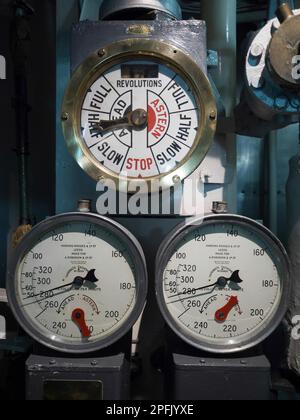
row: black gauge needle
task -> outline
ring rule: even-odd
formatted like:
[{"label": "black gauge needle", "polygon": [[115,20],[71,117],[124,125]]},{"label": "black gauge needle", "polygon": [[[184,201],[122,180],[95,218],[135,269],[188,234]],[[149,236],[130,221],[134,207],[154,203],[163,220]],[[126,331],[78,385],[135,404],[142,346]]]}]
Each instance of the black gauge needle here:
[{"label": "black gauge needle", "polygon": [[[79,276],[75,277],[75,278],[71,283],[60,286],[41,293],[27,297],[27,298],[23,299],[26,300],[34,298],[39,297],[43,300],[49,298],[49,294],[56,291],[69,287],[73,287],[73,285],[76,289],[80,289],[86,281],[90,282],[94,284],[100,281],[96,278],[95,273],[96,269],[91,269],[87,274],[85,278]],[[47,296],[43,299],[41,297],[45,295]]]},{"label": "black gauge needle", "polygon": [[[199,288],[193,289],[193,292],[204,290],[209,288],[213,288],[212,293],[217,287],[224,288],[228,285],[226,284],[230,283],[239,284],[243,282],[240,277],[239,274],[239,270],[233,272],[230,278],[222,277],[219,278],[216,283],[210,284]],[[170,296],[169,298],[177,297],[183,295],[187,295],[187,293],[182,292],[175,295]],[[194,297],[193,295],[189,294],[189,298]]]},{"label": "black gauge needle", "polygon": [[125,116],[119,119],[111,120],[102,120],[98,123],[94,125],[93,129],[102,132],[104,132],[112,130],[116,130],[124,128],[131,128],[142,129],[146,128],[148,121],[148,112],[142,109],[136,109],[138,110],[128,112]]},{"label": "black gauge needle", "polygon": [[84,282],[87,281],[93,283],[97,283],[99,281],[96,277],[95,274],[96,270],[94,269],[93,269],[89,271],[87,275],[84,280]]}]

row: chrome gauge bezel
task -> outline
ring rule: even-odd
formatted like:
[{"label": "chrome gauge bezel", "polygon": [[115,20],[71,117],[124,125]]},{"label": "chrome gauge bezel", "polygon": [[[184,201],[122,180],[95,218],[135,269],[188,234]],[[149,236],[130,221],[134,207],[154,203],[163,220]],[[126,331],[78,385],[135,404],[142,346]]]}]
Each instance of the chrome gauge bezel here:
[{"label": "chrome gauge bezel", "polygon": [[[154,189],[159,179],[159,189],[168,189],[182,181],[197,169],[205,157],[212,144],[217,124],[217,106],[210,83],[207,77],[193,58],[177,47],[157,40],[141,38],[133,38],[116,42],[92,54],[76,69],[66,90],[62,107],[62,125],[64,135],[69,151],[82,169],[92,178],[97,181],[112,180],[119,190],[131,193],[135,192],[138,186],[147,182],[149,192]],[[177,72],[187,83],[193,91],[200,113],[201,120],[193,148],[180,165],[168,172],[157,176],[142,179],[138,178],[123,177],[113,172],[100,163],[91,153],[85,143],[80,131],[80,121],[81,109],[87,91],[98,78],[109,69],[129,59],[134,60],[152,60],[163,64]]]},{"label": "chrome gauge bezel", "polygon": [[[89,213],[76,213],[78,212],[58,215],[50,218],[38,224],[25,237],[16,249],[9,262],[7,277],[7,293],[9,305],[16,319],[25,332],[38,343],[53,350],[65,353],[76,354],[92,353],[108,347],[115,343],[123,337],[129,332],[140,316],[145,305],[148,285],[146,263],[145,258],[141,247],[136,238],[126,229],[118,223],[105,217]],[[30,321],[29,316],[20,308],[18,300],[18,273],[20,265],[24,257],[38,242],[41,237],[56,228],[73,222],[95,224],[101,228],[108,230],[120,240],[126,247],[131,257],[135,269],[136,293],[136,303],[129,316],[115,332],[96,341],[90,343],[74,344],[66,343],[62,340],[58,338],[54,341],[51,337],[51,332],[47,336],[44,330],[36,328]]]},{"label": "chrome gauge bezel", "polygon": [[[194,218],[176,228],[170,233],[161,246],[157,256],[156,265],[156,295],[158,304],[161,312],[167,324],[174,332],[178,337],[188,344],[198,349],[215,354],[230,354],[242,352],[254,347],[266,340],[278,327],[282,321],[287,311],[291,292],[291,280],[290,275],[291,271],[289,258],[284,247],[275,235],[262,225],[248,218],[241,216],[226,214],[228,215],[210,215],[212,216]],[[223,224],[225,223],[234,223],[251,230],[261,237],[271,248],[274,252],[276,262],[282,284],[280,302],[277,310],[274,316],[266,323],[250,338],[246,340],[241,339],[233,340],[233,344],[221,345],[209,343],[200,338],[197,340],[179,325],[168,310],[164,297],[164,290],[163,286],[165,269],[167,265],[177,249],[179,244],[192,232],[212,224]]]}]

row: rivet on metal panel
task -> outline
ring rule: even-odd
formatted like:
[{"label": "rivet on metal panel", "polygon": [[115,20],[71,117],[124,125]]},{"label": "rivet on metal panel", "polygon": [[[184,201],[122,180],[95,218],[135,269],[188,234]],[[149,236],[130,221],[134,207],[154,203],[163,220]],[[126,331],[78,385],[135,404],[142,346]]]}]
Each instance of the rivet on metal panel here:
[{"label": "rivet on metal panel", "polygon": [[255,57],[261,57],[264,51],[264,49],[263,45],[259,44],[254,44],[251,50],[251,54]]},{"label": "rivet on metal panel", "polygon": [[103,57],[106,55],[106,50],[104,49],[102,49],[98,51],[98,56],[102,58]]},{"label": "rivet on metal panel", "polygon": [[182,181],[181,180],[180,176],[177,175],[173,177],[173,180],[174,184],[178,184]]},{"label": "rivet on metal panel", "polygon": [[211,111],[210,115],[210,119],[213,121],[216,119],[217,115],[215,110]]},{"label": "rivet on metal panel", "polygon": [[69,114],[65,112],[63,112],[61,117],[62,121],[67,121],[69,118]]}]

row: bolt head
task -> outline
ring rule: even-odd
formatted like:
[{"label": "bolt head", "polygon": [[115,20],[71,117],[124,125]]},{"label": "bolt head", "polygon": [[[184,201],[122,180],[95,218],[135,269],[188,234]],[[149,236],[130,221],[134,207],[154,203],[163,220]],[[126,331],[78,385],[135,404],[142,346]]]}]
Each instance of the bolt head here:
[{"label": "bolt head", "polygon": [[173,177],[173,182],[174,184],[178,184],[182,181],[181,180],[180,176],[176,175]]},{"label": "bolt head", "polygon": [[215,110],[212,110],[210,113],[210,120],[214,121],[215,119],[216,121],[217,115],[217,114]]},{"label": "bolt head", "polygon": [[69,114],[67,112],[63,112],[61,117],[62,121],[67,121],[69,118]]},{"label": "bolt head", "polygon": [[104,49],[102,49],[98,51],[98,56],[101,58],[105,56],[106,54],[106,50]]},{"label": "bolt head", "polygon": [[262,56],[264,51],[264,47],[260,44],[254,44],[251,49],[251,55],[254,57],[258,58]]}]

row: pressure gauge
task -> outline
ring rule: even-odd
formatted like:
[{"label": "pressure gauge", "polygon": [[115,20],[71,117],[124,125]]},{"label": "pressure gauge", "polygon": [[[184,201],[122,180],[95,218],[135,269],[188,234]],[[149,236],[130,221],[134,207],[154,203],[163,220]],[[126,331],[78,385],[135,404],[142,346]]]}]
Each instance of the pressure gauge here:
[{"label": "pressure gauge", "polygon": [[52,349],[67,353],[90,353],[109,346],[128,333],[140,315],[145,303],[147,288],[147,277],[144,257],[138,242],[122,226],[108,219],[92,214],[73,213],[53,217],[37,225],[24,239],[17,249],[9,267],[7,290],[10,306],[18,322],[29,335],[38,342]]},{"label": "pressure gauge", "polygon": [[157,262],[157,277],[156,282],[158,303],[166,322],[182,340],[195,347],[213,353],[230,353],[242,351],[255,346],[263,341],[276,329],[286,313],[290,291],[290,276],[288,257],[283,247],[270,231],[259,224],[247,218],[229,215],[219,215],[195,220],[182,226],[170,235],[161,248]]},{"label": "pressure gauge", "polygon": [[[160,42],[147,39],[132,39],[114,43],[90,56],[75,72],[65,94],[62,116],[64,133],[69,150],[82,168],[95,180],[113,179],[119,189],[131,192],[136,190],[136,186],[145,180],[153,188],[169,188],[187,177],[199,166],[209,149],[215,132],[217,119],[217,110],[210,83],[204,73],[191,57],[176,47]],[[131,188],[129,181],[135,181],[135,186]]]}]

